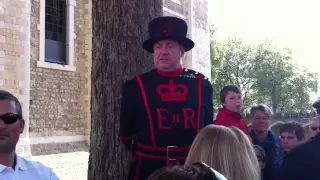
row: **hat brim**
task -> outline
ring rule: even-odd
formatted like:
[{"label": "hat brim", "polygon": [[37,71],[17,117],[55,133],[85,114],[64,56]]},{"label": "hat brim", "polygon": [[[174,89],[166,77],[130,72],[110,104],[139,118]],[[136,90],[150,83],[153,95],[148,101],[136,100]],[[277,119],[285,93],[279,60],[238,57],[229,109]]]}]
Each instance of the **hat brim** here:
[{"label": "hat brim", "polygon": [[191,39],[184,37],[180,38],[174,37],[165,37],[161,38],[153,39],[150,38],[143,42],[143,48],[147,51],[151,53],[154,53],[154,45],[157,41],[164,40],[174,40],[176,41],[185,48],[185,52],[189,51],[194,47],[194,43]]}]

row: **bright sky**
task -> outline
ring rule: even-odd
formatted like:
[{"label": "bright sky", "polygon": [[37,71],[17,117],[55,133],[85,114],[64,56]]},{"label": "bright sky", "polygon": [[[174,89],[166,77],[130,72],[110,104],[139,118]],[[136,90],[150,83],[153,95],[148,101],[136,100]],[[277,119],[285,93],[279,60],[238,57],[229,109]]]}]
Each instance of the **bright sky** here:
[{"label": "bright sky", "polygon": [[209,0],[209,15],[210,19],[217,29],[215,36],[216,39],[223,39],[229,37],[240,37],[245,41],[252,43],[259,43],[265,40],[272,40],[274,44],[280,47],[287,47],[291,49],[293,53],[293,58],[297,61],[299,65],[307,66],[311,70],[317,72],[320,67],[320,0],[236,0]]}]

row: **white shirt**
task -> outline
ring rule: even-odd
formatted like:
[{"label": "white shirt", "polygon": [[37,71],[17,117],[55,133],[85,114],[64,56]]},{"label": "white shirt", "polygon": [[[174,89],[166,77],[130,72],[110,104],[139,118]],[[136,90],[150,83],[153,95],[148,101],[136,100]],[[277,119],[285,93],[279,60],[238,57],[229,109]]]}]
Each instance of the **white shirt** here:
[{"label": "white shirt", "polygon": [[15,169],[0,164],[0,180],[59,180],[59,179],[53,171],[39,162],[30,161],[18,156],[16,156],[16,164]]}]

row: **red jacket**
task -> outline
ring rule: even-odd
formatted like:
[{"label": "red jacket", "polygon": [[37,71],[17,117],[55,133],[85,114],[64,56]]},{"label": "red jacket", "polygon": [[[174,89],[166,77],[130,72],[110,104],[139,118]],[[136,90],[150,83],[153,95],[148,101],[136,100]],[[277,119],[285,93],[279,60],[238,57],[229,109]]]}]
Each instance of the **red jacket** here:
[{"label": "red jacket", "polygon": [[241,119],[241,117],[240,113],[232,112],[224,108],[220,108],[217,115],[216,119],[214,122],[215,125],[231,126],[237,127],[238,128],[244,132],[245,134],[250,135],[248,127],[245,121]]}]

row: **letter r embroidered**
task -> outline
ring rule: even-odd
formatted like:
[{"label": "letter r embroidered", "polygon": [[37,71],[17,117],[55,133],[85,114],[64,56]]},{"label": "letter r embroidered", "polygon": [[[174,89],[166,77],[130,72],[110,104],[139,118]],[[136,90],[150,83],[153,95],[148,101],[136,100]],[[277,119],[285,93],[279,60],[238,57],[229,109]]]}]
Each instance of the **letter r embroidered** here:
[{"label": "letter r embroidered", "polygon": [[193,109],[189,108],[182,108],[183,117],[184,121],[184,128],[187,129],[189,128],[189,121],[190,121],[193,128],[196,129],[197,125],[196,127],[196,123],[194,119],[195,115],[195,113]]}]

